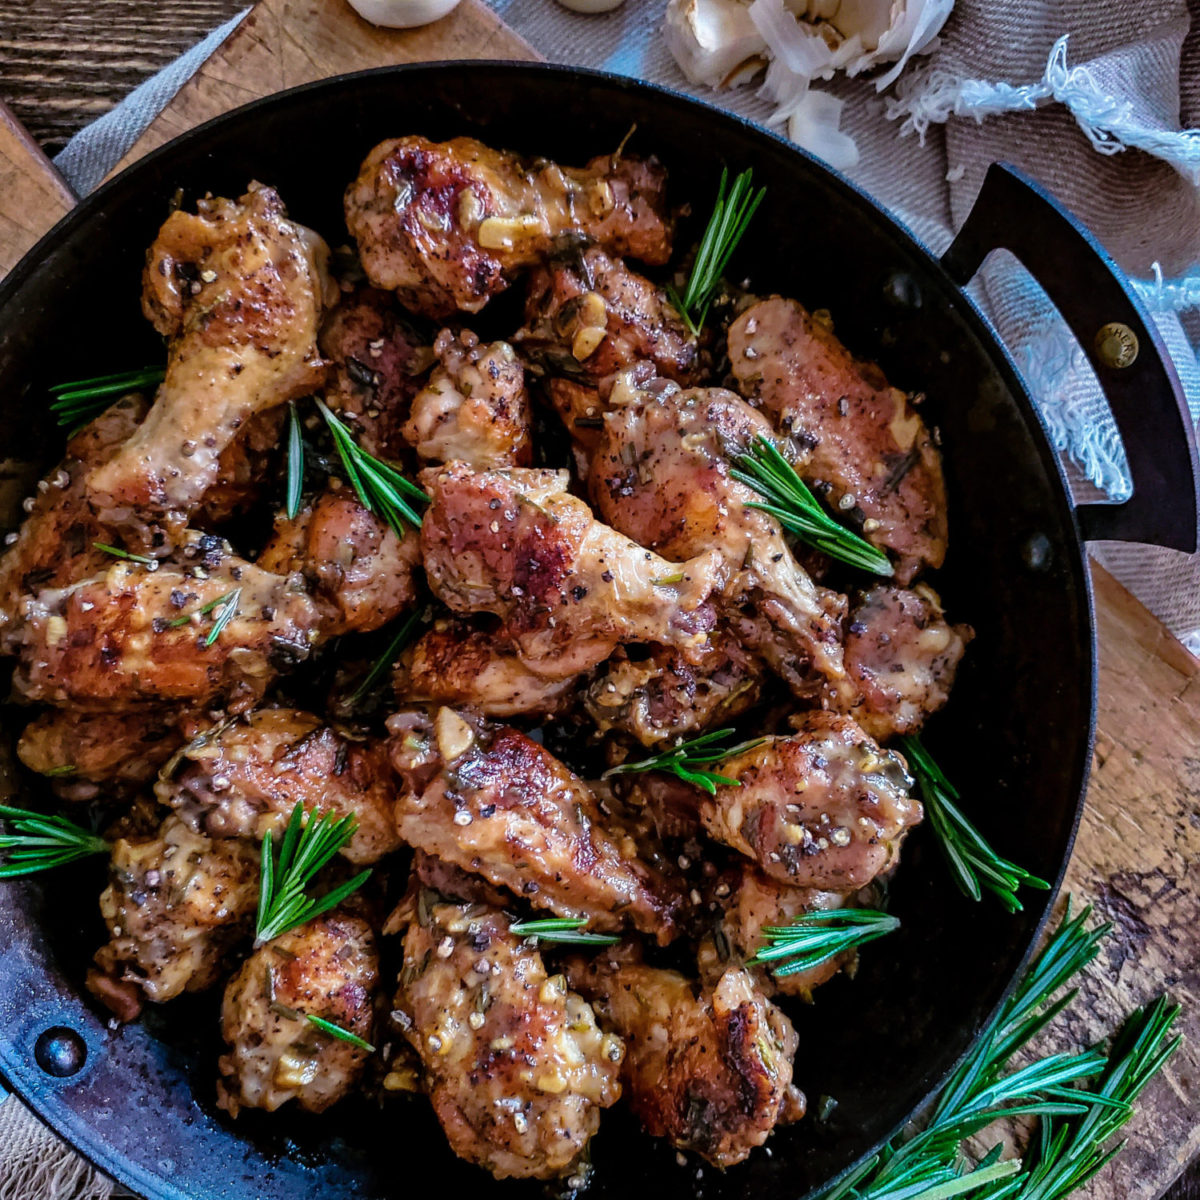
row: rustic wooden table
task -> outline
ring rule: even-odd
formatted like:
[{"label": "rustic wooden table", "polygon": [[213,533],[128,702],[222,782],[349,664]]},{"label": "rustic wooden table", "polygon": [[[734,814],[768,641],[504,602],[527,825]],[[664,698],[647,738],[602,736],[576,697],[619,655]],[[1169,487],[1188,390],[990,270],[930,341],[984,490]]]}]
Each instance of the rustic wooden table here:
[{"label": "rustic wooden table", "polygon": [[[250,0],[79,0],[0,0],[0,98],[50,156],[58,152],[74,133],[114,106],[125,94],[248,4]],[[1200,1200],[1200,1160],[1168,1192],[1166,1200]]]}]

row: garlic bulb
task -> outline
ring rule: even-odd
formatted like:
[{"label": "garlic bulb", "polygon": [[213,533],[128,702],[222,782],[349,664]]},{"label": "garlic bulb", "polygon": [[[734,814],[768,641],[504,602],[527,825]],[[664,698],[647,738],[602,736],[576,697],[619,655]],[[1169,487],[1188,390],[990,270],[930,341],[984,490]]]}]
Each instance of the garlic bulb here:
[{"label": "garlic bulb", "polygon": [[625,0],[559,0],[560,5],[568,9],[579,13],[590,14],[609,12],[619,7]]},{"label": "garlic bulb", "polygon": [[409,28],[427,25],[450,13],[460,0],[348,0],[351,7],[364,19],[378,26],[394,28]]},{"label": "garlic bulb", "polygon": [[749,77],[764,64],[766,44],[750,18],[749,6],[741,0],[669,0],[663,30],[666,45],[690,82],[716,87],[730,86]]}]

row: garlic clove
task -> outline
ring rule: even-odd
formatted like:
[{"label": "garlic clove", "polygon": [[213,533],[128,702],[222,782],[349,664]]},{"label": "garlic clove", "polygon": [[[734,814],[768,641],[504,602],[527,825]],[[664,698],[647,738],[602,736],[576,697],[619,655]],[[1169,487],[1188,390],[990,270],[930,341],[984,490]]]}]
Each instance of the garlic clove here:
[{"label": "garlic clove", "polygon": [[756,72],[767,45],[750,18],[749,6],[741,0],[669,0],[663,28],[664,38],[668,48],[690,82],[716,87],[729,86],[744,82]]},{"label": "garlic clove", "polygon": [[460,0],[348,0],[349,4],[362,18],[375,25],[390,28],[411,28],[429,24],[449,14],[458,4]]}]

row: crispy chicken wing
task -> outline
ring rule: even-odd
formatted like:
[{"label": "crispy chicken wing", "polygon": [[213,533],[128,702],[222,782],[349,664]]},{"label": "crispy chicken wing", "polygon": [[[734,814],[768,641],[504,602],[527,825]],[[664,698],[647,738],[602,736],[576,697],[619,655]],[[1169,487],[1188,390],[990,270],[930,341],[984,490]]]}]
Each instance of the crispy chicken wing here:
[{"label": "crispy chicken wing", "polygon": [[922,820],[922,804],[907,793],[911,783],[902,760],[890,751],[880,749],[850,718],[815,710],[800,717],[795,735],[773,738],[721,762],[721,773],[739,781],[741,786],[719,785],[714,796],[698,795],[700,816],[709,835],[756,861],[768,877],[796,887],[849,891],[863,887],[892,862],[906,829]]},{"label": "crispy chicken wing", "polygon": [[213,838],[244,837],[259,842],[267,830],[280,835],[296,804],[355,818],[359,827],[342,852],[351,863],[374,863],[400,846],[392,810],[395,787],[385,748],[381,744],[348,740],[313,714],[290,708],[263,708],[200,731],[182,752],[176,765],[154,788],[160,803],[177,810],[190,826]]},{"label": "crispy chicken wing", "polygon": [[89,471],[109,460],[133,434],[148,410],[142,396],[133,394],[120,399],[68,440],[65,456],[25,503],[28,513],[13,543],[0,558],[0,635],[6,643],[10,632],[20,619],[24,600],[43,590],[62,587],[104,569],[113,559],[94,545],[96,541],[111,543],[112,535],[100,524],[87,501],[85,482]]},{"label": "crispy chicken wing", "polygon": [[391,761],[402,782],[395,808],[397,830],[403,841],[500,885],[561,917],[586,917],[596,929],[617,929],[628,924],[667,943],[674,934],[679,885],[640,857],[635,838],[615,819],[603,813],[590,789],[550,753],[519,731],[443,707],[432,721],[421,713],[399,713],[389,719]]},{"label": "crispy chicken wing", "polygon": [[861,694],[861,702],[853,711],[854,718],[868,734],[882,742],[895,735],[918,732],[927,717],[946,705],[959,662],[974,632],[969,626],[947,624],[937,593],[923,583],[911,591],[883,584],[860,594],[850,612],[845,645],[847,671]]},{"label": "crispy chicken wing", "polygon": [[177,210],[165,221],[149,254],[143,280],[143,308],[148,318],[170,341],[166,378],[145,421],[117,455],[88,475],[87,494],[100,517],[157,555],[177,541],[188,518],[220,473],[219,455],[254,415],[315,390],[323,381],[325,365],[317,348],[317,334],[325,307],[335,298],[324,267],[328,251],[317,234],[288,220],[280,197],[270,188],[254,184],[241,200],[201,199],[196,215]]},{"label": "crispy chicken wing", "polygon": [[939,452],[908,394],[891,387],[877,366],[854,359],[832,332],[795,301],[773,296],[748,308],[732,323],[727,337],[731,368],[743,393],[771,416],[799,449],[798,472],[874,544],[895,554],[897,581],[906,585],[923,566],[940,567],[945,555],[947,536],[946,499]]},{"label": "crispy chicken wing", "polygon": [[801,694],[812,692],[814,670],[837,696],[850,696],[842,660],[839,596],[817,588],[792,555],[776,519],[747,505],[760,497],[730,475],[730,460],[770,430],[763,418],[732,393],[719,389],[678,390],[672,386],[652,393],[630,389],[604,418],[604,431],[592,462],[591,491],[599,513],[624,534],[668,557],[681,559],[711,548],[721,554],[727,573],[724,608],[739,635]]},{"label": "crispy chicken wing", "polygon": [[426,385],[414,396],[410,417],[401,432],[423,461],[437,463],[459,460],[477,469],[528,465],[532,457],[530,430],[532,415],[522,366],[509,342],[482,343],[469,329],[457,334],[444,328],[435,340],[434,349],[440,363],[432,372]]},{"label": "crispy chicken wing", "polygon": [[461,463],[423,472],[422,479],[432,498],[421,529],[422,554],[430,585],[435,594],[456,612],[489,612],[501,618],[504,632],[516,645],[525,664],[548,678],[573,676],[606,659],[621,642],[648,641],[671,645],[684,653],[702,650],[714,615],[707,600],[720,579],[720,556],[710,551],[682,563],[669,562],[595,520],[587,505],[566,493],[566,472],[530,470],[474,472]]},{"label": "crispy chicken wing", "polygon": [[[178,563],[163,563],[156,571],[132,562],[117,561],[102,574],[65,588],[43,591],[26,604],[27,614],[16,636],[20,658],[14,680],[15,691],[25,699],[95,711],[122,711],[148,704],[183,703],[198,707],[223,699],[242,708],[260,697],[277,671],[306,659],[320,627],[318,613],[298,577],[275,576],[231,555],[220,538],[204,535],[191,540]],[[236,598],[236,610],[209,645],[209,640],[223,609]]]},{"label": "crispy chicken wing", "polygon": [[493,631],[473,627],[460,620],[440,620],[403,654],[392,678],[399,702],[472,707],[488,716],[507,717],[522,714],[552,715],[561,711],[572,701],[577,681],[575,677],[547,679],[524,665],[513,643]]},{"label": "crispy chicken wing", "polygon": [[97,972],[89,978],[89,987],[107,1004],[112,982],[134,983],[151,1001],[164,1002],[186,991],[204,990],[218,980],[228,951],[251,934],[258,897],[258,850],[252,843],[235,840],[212,841],[192,830],[174,814],[166,819],[155,838],[116,840],[110,863],[110,883],[100,897],[100,910],[110,930],[110,941],[96,953]]},{"label": "crispy chicken wing", "polygon": [[378,516],[364,507],[349,488],[328,489],[292,520],[282,515],[276,518],[274,535],[259,555],[256,565],[279,576],[301,571],[313,586],[313,596],[321,612],[321,631],[328,636],[379,629],[412,608],[418,596],[414,574],[421,561],[418,534],[409,529],[402,538]]},{"label": "crispy chicken wing", "polygon": [[425,892],[404,939],[404,957],[393,1017],[422,1061],[433,1108],[455,1154],[501,1177],[551,1178],[569,1172],[598,1128],[601,1109],[611,1106],[620,1094],[618,1075],[624,1050],[619,1038],[599,1031],[589,1004],[568,989],[561,974],[549,978],[538,949],[511,933],[506,915],[480,905],[446,905]]},{"label": "crispy chicken wing", "polygon": [[491,296],[507,288],[515,272],[542,259],[562,240],[587,238],[618,254],[628,254],[654,265],[668,261],[672,231],[664,200],[665,172],[657,163],[614,155],[595,158],[583,169],[562,168],[545,160],[528,161],[465,137],[438,144],[416,135],[382,142],[372,150],[345,196],[346,223],[357,242],[365,271],[375,286],[394,290],[405,307],[433,318],[480,310]]},{"label": "crispy chicken wing", "polygon": [[218,1105],[235,1117],[242,1108],[258,1108],[273,1112],[291,1099],[308,1112],[322,1112],[351,1092],[361,1077],[370,1052],[320,1029],[306,1018],[320,1017],[369,1042],[373,1032],[373,994],[379,983],[378,954],[372,930],[365,920],[336,910],[280,935],[251,954],[226,986],[222,1009],[222,1034],[230,1049],[219,1061]]},{"label": "crispy chicken wing", "polygon": [[666,1138],[679,1149],[694,1151],[718,1167],[728,1167],[745,1159],[754,1148],[763,1144],[776,1124],[803,1116],[805,1098],[792,1083],[793,1060],[799,1039],[787,1017],[767,1000],[748,971],[730,967],[712,987],[699,988],[679,973],[643,965],[628,954],[601,952],[589,957],[573,956],[566,965],[568,982],[591,1000],[602,1025],[626,1040],[626,1057],[621,1076],[627,1100],[649,1134]]}]

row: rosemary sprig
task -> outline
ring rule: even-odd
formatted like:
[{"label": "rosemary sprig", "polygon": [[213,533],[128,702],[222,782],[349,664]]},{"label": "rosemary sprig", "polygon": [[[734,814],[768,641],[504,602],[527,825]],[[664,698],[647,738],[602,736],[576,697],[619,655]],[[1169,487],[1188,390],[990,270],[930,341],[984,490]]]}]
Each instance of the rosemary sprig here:
[{"label": "rosemary sprig", "polygon": [[311,898],[305,890],[316,875],[350,839],[358,826],[353,815],[337,819],[332,812],[324,813],[317,809],[306,815],[302,802],[298,802],[293,809],[276,858],[270,831],[264,833],[262,844],[259,899],[256,923],[256,947],[330,910],[361,886],[372,872],[368,869],[319,898]]},{"label": "rosemary sprig", "polygon": [[98,550],[113,557],[141,564],[154,569],[158,569],[158,560],[150,557],[129,552],[121,548],[94,540],[93,547]]},{"label": "rosemary sprig", "polygon": [[587,923],[586,919],[556,918],[548,918],[515,922],[510,925],[510,932],[520,937],[536,939],[542,941],[570,944],[610,945],[618,943],[620,939],[616,936],[587,932],[584,928]]},{"label": "rosemary sprig", "polygon": [[166,376],[163,368],[149,366],[135,370],[58,384],[49,389],[52,399],[50,407],[59,425],[74,430],[86,424],[106,409],[114,397],[149,386],[158,386]]},{"label": "rosemary sprig", "polygon": [[422,521],[411,502],[426,504],[429,499],[422,490],[385,462],[369,454],[358,445],[345,424],[318,398],[316,403],[329,428],[345,471],[361,503],[370,511],[380,516],[400,535],[404,534],[406,525],[418,530]]},{"label": "rosemary sprig", "polygon": [[764,943],[747,962],[767,966],[777,978],[806,971],[847,951],[882,937],[898,928],[900,924],[898,919],[885,913],[868,909],[838,909],[805,913],[786,926],[765,926],[760,930]]},{"label": "rosemary sprig", "polygon": [[394,636],[373,664],[364,678],[347,702],[351,708],[356,707],[374,688],[382,676],[388,671],[425,617],[425,609],[416,609],[405,618]]},{"label": "rosemary sprig", "polygon": [[734,730],[727,728],[709,732],[692,739],[680,742],[672,748],[650,758],[632,763],[623,763],[604,772],[603,779],[620,774],[659,771],[670,773],[710,794],[715,794],[718,785],[741,786],[740,781],[706,769],[707,764],[715,763],[761,744],[766,738],[754,739],[732,746],[722,748],[716,744],[733,736]]},{"label": "rosemary sprig", "polygon": [[7,823],[9,831],[0,833],[0,879],[20,877],[76,861],[97,854],[108,854],[110,847],[107,841],[81,828],[63,816],[46,814],[14,807],[0,806],[0,818]]},{"label": "rosemary sprig", "polygon": [[822,506],[791,464],[771,441],[760,435],[755,441],[749,452],[736,456],[731,474],[763,497],[766,503],[750,502],[746,506],[766,512],[797,537],[835,559],[882,576],[892,576],[893,568],[886,555],[861,537],[834,520]]},{"label": "rosemary sprig", "polygon": [[305,1019],[327,1035],[349,1043],[372,1054],[375,1049],[373,1045],[352,1032],[333,1022],[312,1014],[305,1014]]},{"label": "rosemary sprig", "polygon": [[916,736],[905,736],[900,739],[900,748],[913,771],[919,792],[940,848],[958,887],[967,896],[978,901],[985,890],[993,894],[1010,913],[1023,909],[1016,892],[1021,885],[1038,890],[1049,890],[1050,884],[996,853],[958,807],[960,796]]},{"label": "rosemary sprig", "polygon": [[727,265],[765,194],[765,189],[752,190],[752,169],[741,172],[729,187],[727,168],[723,168],[715,204],[697,251],[683,296],[679,296],[673,287],[668,289],[669,297],[693,336],[698,336],[707,316],[709,307]]},{"label": "rosemary sprig", "polygon": [[304,477],[304,445],[298,412],[295,401],[289,401],[286,514],[289,519],[295,519],[300,510]]},{"label": "rosemary sprig", "polygon": [[239,587],[205,604],[192,613],[168,620],[163,620],[159,628],[164,629],[181,627],[192,622],[193,618],[206,616],[220,608],[211,628],[203,643],[207,647],[211,646],[235,616],[243,588]]}]

